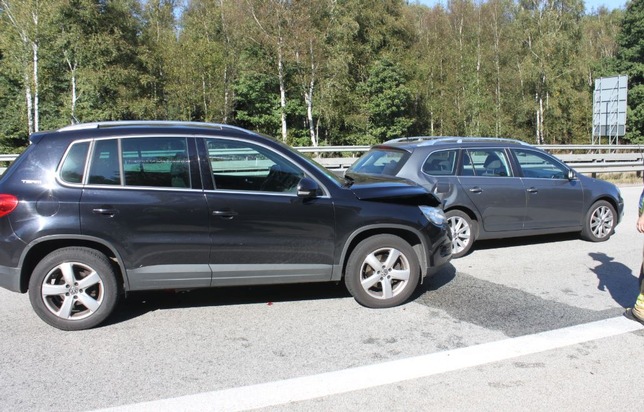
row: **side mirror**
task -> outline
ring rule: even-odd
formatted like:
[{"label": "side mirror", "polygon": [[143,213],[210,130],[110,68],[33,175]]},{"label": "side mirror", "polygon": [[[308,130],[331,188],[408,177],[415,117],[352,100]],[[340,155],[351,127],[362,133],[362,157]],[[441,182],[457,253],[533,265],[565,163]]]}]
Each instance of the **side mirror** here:
[{"label": "side mirror", "polygon": [[576,174],[574,170],[573,169],[569,169],[568,171],[568,175],[567,176],[568,180],[574,180],[576,176]]},{"label": "side mirror", "polygon": [[297,186],[297,196],[303,198],[313,198],[317,196],[319,189],[319,185],[313,180],[306,177],[301,179]]}]

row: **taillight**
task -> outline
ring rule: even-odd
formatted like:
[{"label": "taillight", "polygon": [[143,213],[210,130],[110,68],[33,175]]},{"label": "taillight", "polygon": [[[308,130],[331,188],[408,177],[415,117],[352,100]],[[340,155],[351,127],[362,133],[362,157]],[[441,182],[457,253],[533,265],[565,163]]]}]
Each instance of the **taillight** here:
[{"label": "taillight", "polygon": [[18,199],[16,196],[7,194],[0,194],[0,217],[4,217],[13,211],[17,207],[18,203]]}]

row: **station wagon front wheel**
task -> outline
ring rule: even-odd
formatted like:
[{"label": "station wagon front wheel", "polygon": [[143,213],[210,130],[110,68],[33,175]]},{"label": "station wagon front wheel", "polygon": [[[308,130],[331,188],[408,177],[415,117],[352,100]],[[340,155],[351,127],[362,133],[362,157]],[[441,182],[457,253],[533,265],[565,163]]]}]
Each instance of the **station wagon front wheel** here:
[{"label": "station wagon front wheel", "polygon": [[107,257],[103,254],[93,249],[78,247],[70,247],[57,250],[44,257],[35,268],[29,283],[29,295],[32,306],[37,315],[48,324],[62,330],[81,330],[95,327],[104,321],[115,308],[118,298],[118,289],[115,272]]},{"label": "station wagon front wheel", "polygon": [[420,270],[417,256],[410,244],[398,236],[390,235],[377,235],[361,241],[350,255],[345,272],[345,285],[357,302],[364,306],[372,308],[385,308],[392,307],[402,304],[411,296],[419,282]]},{"label": "station wagon front wheel", "polygon": [[594,242],[599,242],[607,240],[614,232],[617,221],[616,213],[614,208],[608,201],[601,200],[594,203],[589,209],[586,215],[581,233],[581,237],[586,240]]}]

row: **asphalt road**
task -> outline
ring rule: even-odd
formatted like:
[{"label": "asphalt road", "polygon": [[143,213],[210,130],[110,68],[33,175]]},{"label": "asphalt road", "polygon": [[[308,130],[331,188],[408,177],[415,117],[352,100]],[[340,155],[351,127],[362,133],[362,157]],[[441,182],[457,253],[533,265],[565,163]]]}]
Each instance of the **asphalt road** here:
[{"label": "asphalt road", "polygon": [[340,284],[221,289],[183,293],[133,294],[119,306],[118,312],[105,327],[79,332],[61,332],[46,325],[32,312],[27,296],[0,290],[0,411],[82,411],[109,408],[128,411],[153,410],[240,410],[256,408],[273,411],[362,410],[540,410],[596,411],[638,409],[644,389],[644,328],[621,317],[622,309],[635,301],[644,237],[635,231],[636,207],[641,187],[622,187],[627,209],[615,235],[605,243],[587,243],[572,235],[480,242],[471,254],[458,260],[420,287],[412,302],[386,311],[361,308]]}]

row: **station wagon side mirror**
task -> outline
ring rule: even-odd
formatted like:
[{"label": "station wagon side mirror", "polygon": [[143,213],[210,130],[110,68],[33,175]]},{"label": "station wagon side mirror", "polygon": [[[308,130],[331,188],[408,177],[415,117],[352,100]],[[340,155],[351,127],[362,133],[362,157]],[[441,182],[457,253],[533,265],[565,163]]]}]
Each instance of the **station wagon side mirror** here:
[{"label": "station wagon side mirror", "polygon": [[319,186],[315,180],[305,177],[299,181],[297,188],[297,196],[303,198],[313,198],[317,196],[319,190]]}]

